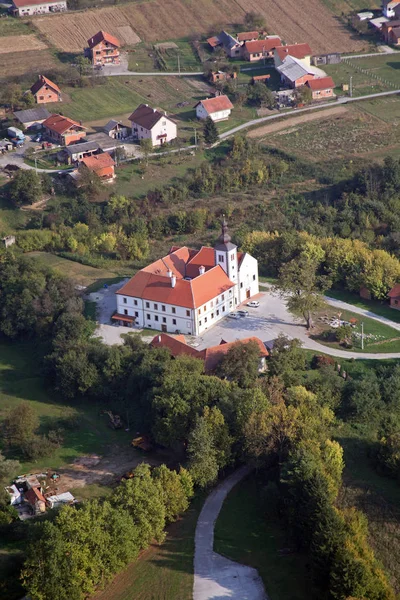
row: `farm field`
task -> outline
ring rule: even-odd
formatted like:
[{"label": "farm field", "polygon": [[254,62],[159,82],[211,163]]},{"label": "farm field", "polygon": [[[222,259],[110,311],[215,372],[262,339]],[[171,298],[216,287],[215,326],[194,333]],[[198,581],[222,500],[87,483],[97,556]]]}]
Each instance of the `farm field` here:
[{"label": "farm field", "polygon": [[10,48],[13,48],[13,53],[25,52],[43,50],[47,48],[46,44],[40,40],[33,34],[27,35],[4,36],[0,37],[0,54],[10,53]]},{"label": "farm field", "polygon": [[35,51],[27,50],[28,51],[0,53],[0,80],[7,80],[11,77],[20,76],[26,74],[30,74],[36,77],[38,73],[38,68],[40,65],[40,72],[46,72],[46,70],[54,68],[60,65],[58,61],[53,55],[49,49],[44,49]]},{"label": "farm field", "polygon": [[[253,130],[248,134],[254,137],[258,136],[258,131],[263,131],[264,143],[270,147],[275,147],[288,153],[308,158],[313,161],[330,160],[337,158],[348,158],[353,160],[355,156],[362,157],[381,157],[400,149],[400,122],[395,120],[386,122],[377,115],[385,112],[385,104],[381,105],[372,105],[377,114],[371,114],[368,104],[364,111],[364,103],[350,107],[336,107],[342,110],[336,114],[330,113],[331,109],[314,114],[317,120],[300,121],[300,117],[286,120],[276,124],[264,127],[276,127],[275,134],[272,130],[262,128]],[[389,104],[393,115],[396,111],[400,118],[400,102],[397,98],[397,104]]]},{"label": "farm field", "polygon": [[25,34],[26,35],[32,33],[32,29],[33,29],[27,21],[15,18],[11,16],[8,16],[0,18],[0,36],[12,36],[21,34],[21,35]]},{"label": "farm field", "polygon": [[114,283],[127,275],[127,270],[123,270],[119,273],[103,268],[96,268],[63,258],[53,254],[45,252],[40,252],[35,251],[25,255],[30,257],[42,265],[50,268],[62,275],[70,278],[77,285],[81,285],[89,288],[88,292],[100,288],[105,283]]},{"label": "farm field", "polygon": [[255,476],[250,476],[235,487],[230,493],[224,503],[215,527],[214,550],[219,553],[235,561],[257,568],[259,573],[263,580],[266,591],[270,600],[306,600],[310,598],[310,591],[311,583],[307,578],[307,569],[305,557],[298,553],[293,552],[285,555],[281,554],[280,550],[288,546],[288,541],[270,502],[267,494],[257,482]]},{"label": "farm field", "polygon": [[354,59],[351,64],[347,62],[342,62],[336,65],[328,65],[324,66],[324,69],[328,75],[332,76],[336,86],[334,91],[336,95],[347,95],[349,92],[343,92],[342,87],[343,83],[349,85],[351,76],[352,80],[353,97],[359,97],[367,94],[383,92],[394,89],[391,85],[386,83],[382,80],[378,80],[371,76],[371,74],[361,72],[354,67],[359,64],[358,59]]},{"label": "farm field", "polygon": [[388,55],[364,58],[355,59],[350,62],[360,68],[368,71],[382,79],[388,81],[393,84],[396,88],[400,88],[400,53]]},{"label": "farm field", "polygon": [[381,8],[381,3],[377,0],[321,0],[335,15],[340,16],[343,14],[347,15],[353,12],[358,12],[364,10]]}]

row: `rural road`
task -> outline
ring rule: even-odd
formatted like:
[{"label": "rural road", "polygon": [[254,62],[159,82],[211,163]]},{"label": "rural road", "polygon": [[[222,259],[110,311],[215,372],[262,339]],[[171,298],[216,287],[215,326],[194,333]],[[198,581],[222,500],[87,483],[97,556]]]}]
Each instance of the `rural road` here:
[{"label": "rural road", "polygon": [[213,548],[214,542],[214,526],[224,501],[231,490],[238,483],[251,471],[251,467],[245,466],[239,469],[217,486],[206,499],[197,523],[195,537],[194,577],[193,600],[268,600],[263,583],[256,569],[232,561],[214,552]]}]

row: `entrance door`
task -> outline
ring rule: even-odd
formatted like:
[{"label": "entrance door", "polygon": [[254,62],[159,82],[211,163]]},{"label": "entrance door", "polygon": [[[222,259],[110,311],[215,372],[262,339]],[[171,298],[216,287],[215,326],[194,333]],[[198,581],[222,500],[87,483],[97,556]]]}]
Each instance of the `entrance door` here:
[{"label": "entrance door", "polygon": [[164,323],[162,326],[162,332],[166,333],[167,331],[167,327]]},{"label": "entrance door", "polygon": [[246,290],[246,298],[249,299],[250,297],[250,289]]}]

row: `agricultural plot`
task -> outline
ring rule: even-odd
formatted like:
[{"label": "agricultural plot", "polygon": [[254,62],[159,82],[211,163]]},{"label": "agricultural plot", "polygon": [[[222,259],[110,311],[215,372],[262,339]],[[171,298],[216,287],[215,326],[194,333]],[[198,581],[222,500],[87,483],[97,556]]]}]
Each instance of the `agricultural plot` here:
[{"label": "agricultural plot", "polygon": [[354,12],[358,12],[364,10],[369,10],[381,8],[381,3],[377,0],[321,0],[335,15],[340,16],[343,14],[346,15]]},{"label": "agricultural plot", "polygon": [[336,65],[328,65],[323,67],[328,75],[332,76],[336,86],[335,91],[337,95],[347,94],[349,92],[343,92],[341,87],[345,84],[350,85],[350,77],[352,81],[353,98],[368,94],[377,93],[393,89],[391,82],[386,82],[384,78],[375,76],[367,69],[363,69],[357,58],[352,61],[343,61]]},{"label": "agricultural plot", "polygon": [[[360,108],[354,107],[334,114],[326,114],[330,111],[320,111],[318,120],[295,120],[300,118],[291,119],[276,125],[276,127],[281,126],[281,131],[262,131],[266,145],[315,161],[329,161],[336,158],[348,158],[352,159],[356,156],[367,156],[384,155],[395,148],[400,146],[400,124],[386,123]],[[253,131],[252,136],[256,134],[257,130]]]},{"label": "agricultural plot", "polygon": [[304,0],[301,4],[301,10],[299,10],[299,3],[295,0],[238,0],[239,6],[246,12],[252,11],[263,14],[267,23],[267,29],[270,34],[279,34],[286,43],[308,42],[314,53],[334,51],[349,52],[361,52],[367,48],[367,43],[360,39],[349,31],[331,12],[321,0]]},{"label": "agricultural plot", "polygon": [[36,37],[33,33],[29,35],[6,36],[0,37],[0,54],[10,53],[10,48],[13,48],[13,53],[25,52],[30,51],[45,50],[47,47],[47,45]]},{"label": "agricultural plot", "polygon": [[5,80],[11,77],[20,76],[26,74],[31,74],[37,76],[39,67],[40,65],[40,72],[46,72],[46,70],[58,67],[60,63],[58,62],[49,49],[32,51],[30,50],[23,52],[16,52],[0,53],[0,80]]},{"label": "agricultural plot", "polygon": [[350,62],[357,68],[362,69],[370,73],[373,77],[377,77],[380,80],[389,84],[394,84],[392,85],[400,89],[400,56],[397,54],[389,55],[355,59]]}]

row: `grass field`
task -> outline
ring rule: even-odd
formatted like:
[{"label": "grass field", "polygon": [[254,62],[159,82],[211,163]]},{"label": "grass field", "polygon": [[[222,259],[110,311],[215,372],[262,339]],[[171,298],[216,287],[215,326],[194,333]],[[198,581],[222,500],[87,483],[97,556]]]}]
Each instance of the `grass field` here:
[{"label": "grass field", "polygon": [[0,234],[3,236],[15,231],[16,230],[25,226],[29,219],[28,213],[12,207],[6,197],[6,189],[0,187]]},{"label": "grass field", "polygon": [[400,311],[390,308],[388,300],[383,301],[362,299],[358,294],[341,290],[329,290],[327,295],[338,300],[346,302],[355,306],[372,312],[380,316],[384,317],[397,323],[400,323]]},{"label": "grass field", "polygon": [[322,0],[323,2],[335,15],[340,16],[343,14],[347,15],[354,12],[358,12],[364,10],[373,9],[377,9],[381,7],[379,0]]},{"label": "grass field", "polygon": [[352,78],[352,83],[353,97],[358,97],[369,94],[387,91],[393,89],[393,87],[380,80],[377,80],[368,73],[364,73],[359,71],[356,66],[362,68],[358,63],[358,59],[354,59],[351,63],[346,62],[342,62],[336,65],[328,65],[324,66],[324,71],[333,78],[336,87],[334,91],[336,95],[347,95],[349,92],[343,92],[342,88],[343,84],[350,85],[350,78]]},{"label": "grass field", "polygon": [[400,87],[400,54],[389,54],[391,55],[354,59],[351,63],[362,69],[366,70],[384,80],[388,81],[398,88]]},{"label": "grass field", "polygon": [[178,522],[171,525],[167,531],[167,539],[162,546],[153,546],[142,554],[140,558],[129,566],[114,579],[105,589],[94,596],[91,600],[145,600],[192,600],[193,588],[193,572],[194,534],[198,516],[204,500],[203,496],[198,496],[193,500],[189,509]]},{"label": "grass field", "polygon": [[265,588],[270,600],[309,600],[311,583],[307,578],[306,558],[298,553],[281,554],[280,550],[290,545],[284,530],[276,516],[270,508],[268,512],[268,497],[258,485],[255,477],[251,476],[234,488],[225,501],[215,526],[214,550],[223,555],[240,563],[257,568],[259,573],[263,580]]},{"label": "grass field", "polygon": [[53,254],[45,252],[33,252],[26,254],[40,264],[46,266],[63,275],[72,279],[75,284],[87,287],[89,291],[95,291],[101,287],[106,283],[109,284],[114,283],[126,275],[127,271],[123,268],[120,273],[104,268],[96,268],[63,258]]},{"label": "grass field", "polygon": [[[377,353],[400,352],[400,332],[387,325],[373,319],[354,313],[327,305],[317,316],[315,320],[315,326],[316,330],[312,337],[322,344],[334,348],[341,348],[339,342],[322,338],[320,333],[331,330],[334,335],[334,330],[322,320],[325,316],[337,318],[340,313],[340,320],[347,321],[356,319],[356,325],[353,330],[357,336],[353,342],[352,351],[370,353]],[[361,321],[364,325],[364,350],[361,349]]]},{"label": "grass field", "polygon": [[0,19],[0,36],[27,35],[32,33],[32,27],[25,21],[19,18],[15,18],[11,16],[2,16]]}]

